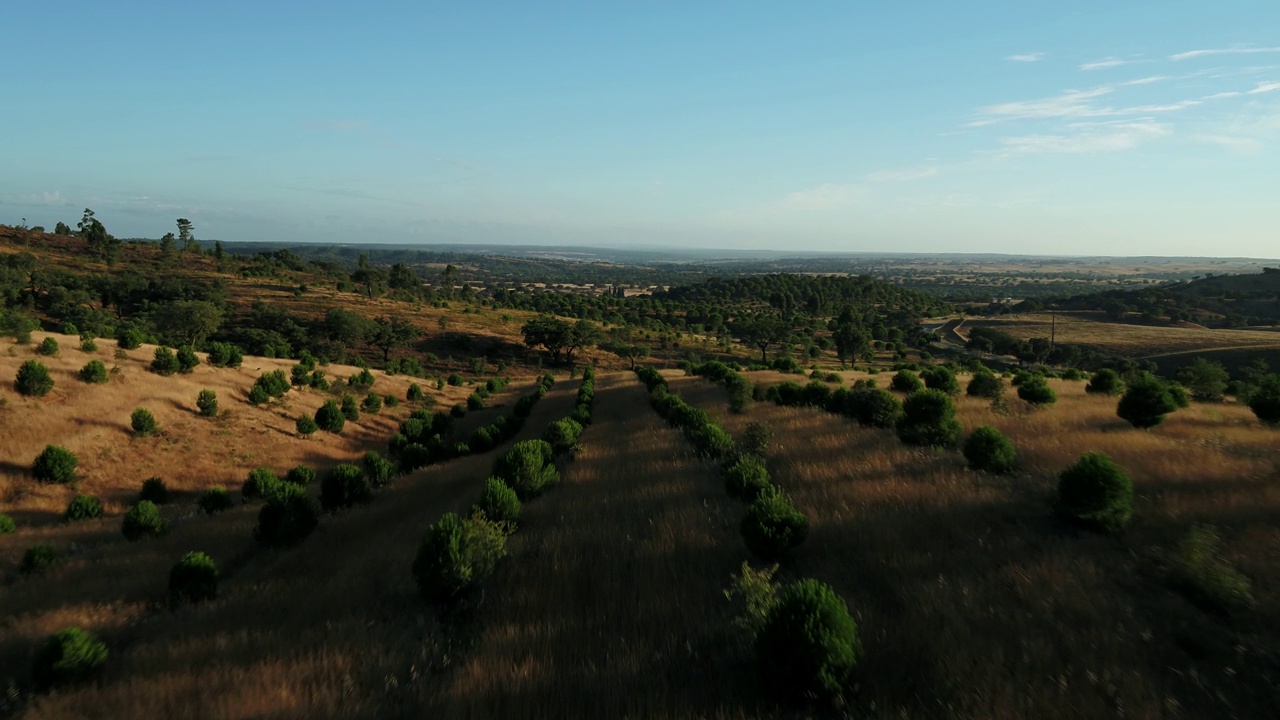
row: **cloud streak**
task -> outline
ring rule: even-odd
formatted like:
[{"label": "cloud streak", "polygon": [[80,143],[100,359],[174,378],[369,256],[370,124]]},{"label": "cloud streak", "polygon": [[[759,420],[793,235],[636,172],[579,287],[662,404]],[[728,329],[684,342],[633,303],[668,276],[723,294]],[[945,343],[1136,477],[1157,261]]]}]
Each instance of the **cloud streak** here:
[{"label": "cloud streak", "polygon": [[1015,54],[1006,57],[1006,60],[1013,62],[1028,63],[1038,62],[1046,57],[1048,53],[1042,52],[1032,52],[1034,53]]},{"label": "cloud streak", "polygon": [[1247,92],[1248,95],[1256,95],[1280,90],[1280,82],[1270,81],[1259,83],[1257,87]]},{"label": "cloud streak", "polygon": [[1070,135],[1058,135],[1042,134],[1010,137],[1002,139],[1002,157],[1037,154],[1092,154],[1130,150],[1144,143],[1162,138],[1172,134],[1172,130],[1168,125],[1154,122],[1135,122],[1109,125],[1103,129]]},{"label": "cloud streak", "polygon": [[1169,59],[1176,62],[1201,57],[1223,55],[1241,55],[1275,53],[1280,53],[1280,47],[1268,47],[1264,48],[1250,47],[1235,47],[1231,48],[1201,49],[1170,55]]},{"label": "cloud streak", "polygon": [[1092,71],[1113,68],[1129,64],[1129,61],[1113,58],[1106,58],[1106,59],[1079,65],[1079,69],[1083,71]]}]

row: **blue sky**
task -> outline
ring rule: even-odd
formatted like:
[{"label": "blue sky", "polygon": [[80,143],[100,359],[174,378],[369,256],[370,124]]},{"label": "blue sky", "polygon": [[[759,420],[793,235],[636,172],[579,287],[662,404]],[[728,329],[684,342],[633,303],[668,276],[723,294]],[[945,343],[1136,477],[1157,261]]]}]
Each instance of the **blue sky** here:
[{"label": "blue sky", "polygon": [[1280,256],[1280,3],[1271,2],[780,2],[508,3],[51,2],[7,6],[0,76],[0,223],[73,224],[88,206],[116,236],[158,237],[187,216],[201,238],[337,242],[484,242],[881,251]]}]

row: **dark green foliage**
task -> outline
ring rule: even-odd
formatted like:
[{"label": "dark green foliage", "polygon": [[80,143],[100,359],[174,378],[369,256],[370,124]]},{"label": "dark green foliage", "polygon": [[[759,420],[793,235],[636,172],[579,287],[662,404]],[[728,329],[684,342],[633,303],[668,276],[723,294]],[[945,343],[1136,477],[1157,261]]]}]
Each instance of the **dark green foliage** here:
[{"label": "dark green foliage", "polygon": [[[258,396],[259,398],[263,393],[270,398],[281,398],[290,390],[291,385],[283,370],[275,370],[258,376],[253,387],[262,391]],[[251,401],[253,396],[251,390]]]},{"label": "dark green foliage", "polygon": [[277,475],[268,467],[263,466],[251,470],[241,489],[243,499],[247,501],[260,498],[269,499],[279,490],[281,482]]},{"label": "dark green foliage", "polygon": [[152,502],[143,500],[136,503],[125,515],[122,522],[122,532],[128,541],[135,541],[160,535],[166,530],[166,524],[160,514],[158,507]]},{"label": "dark green foliage", "polygon": [[506,532],[502,524],[477,517],[464,519],[453,513],[447,513],[430,527],[420,546],[412,566],[412,572],[421,594],[426,601],[452,607],[464,600],[490,576],[498,561],[506,554],[505,548]]},{"label": "dark green foliage", "polygon": [[847,400],[843,414],[848,415],[864,426],[888,428],[894,427],[903,413],[902,402],[889,391],[876,388],[859,388],[848,391]]},{"label": "dark green foliage", "polygon": [[1105,367],[1094,374],[1085,388],[1088,393],[1111,395],[1118,395],[1124,392],[1124,383],[1116,371]]},{"label": "dark green foliage", "polygon": [[451,407],[450,412],[451,415],[456,418],[460,418],[465,416],[467,411],[467,406],[461,403],[457,403]]},{"label": "dark green foliage", "polygon": [[341,409],[336,402],[332,400],[327,400],[316,412],[315,417],[315,421],[321,429],[331,433],[341,433],[345,425],[346,418]]},{"label": "dark green foliage", "polygon": [[451,386],[461,386],[464,381],[463,377],[457,373],[451,373],[448,377],[447,384]]},{"label": "dark green foliage", "polygon": [[1236,609],[1252,605],[1254,601],[1251,590],[1251,582],[1221,556],[1221,539],[1212,527],[1199,526],[1192,529],[1179,545],[1174,561],[1172,579],[1178,588],[1196,604],[1210,611],[1227,614]]},{"label": "dark green foliage", "polygon": [[468,397],[466,401],[467,410],[478,410],[484,408],[485,406],[484,398],[474,391]]},{"label": "dark green foliage", "polygon": [[486,452],[494,447],[495,443],[488,426],[477,428],[468,439],[467,443],[470,454],[476,454]]},{"label": "dark green foliage", "polygon": [[23,575],[42,574],[58,562],[59,554],[54,546],[49,543],[39,543],[27,549],[24,554],[19,566],[19,572]]},{"label": "dark green foliage", "polygon": [[230,494],[225,488],[219,487],[214,487],[204,492],[197,500],[197,505],[201,511],[207,514],[212,515],[225,510],[231,509],[236,504]]},{"label": "dark green foliage", "polygon": [[178,371],[180,367],[178,359],[170,348],[164,346],[156,347],[153,360],[150,365],[151,372],[164,376],[169,376],[174,374]]},{"label": "dark green foliage", "polygon": [[954,373],[946,367],[940,366],[928,367],[920,373],[920,377],[924,382],[927,388],[941,391],[952,396],[960,394],[961,387]]},{"label": "dark green foliage", "polygon": [[75,480],[75,473],[78,462],[77,457],[67,449],[54,445],[48,445],[34,461],[32,471],[36,480],[40,482],[66,484]]},{"label": "dark green foliage", "polygon": [[637,376],[650,392],[660,387],[667,388],[667,382],[658,370],[651,366],[639,366],[635,371]]},{"label": "dark green foliage", "polygon": [[949,447],[954,446],[962,426],[955,418],[955,407],[949,395],[937,390],[923,390],[909,395],[903,405],[903,415],[896,425],[898,437],[906,444],[924,446]]},{"label": "dark green foliage", "polygon": [[238,347],[229,343],[216,342],[209,345],[207,356],[208,363],[216,367],[226,367],[235,368],[240,367],[243,361],[242,353]]},{"label": "dark green foliage", "polygon": [[116,334],[116,338],[118,347],[127,350],[132,350],[140,347],[145,338],[141,332],[134,328],[121,327]]},{"label": "dark green foliage", "polygon": [[315,470],[306,466],[300,465],[289,470],[283,480],[294,485],[305,488],[315,481],[316,477]]},{"label": "dark green foliage", "polygon": [[767,561],[775,561],[784,558],[790,550],[803,542],[807,536],[809,525],[807,517],[793,505],[790,499],[779,490],[761,492],[748,509],[739,529],[748,548],[756,556]]},{"label": "dark green foliage", "polygon": [[374,414],[378,413],[382,409],[383,399],[381,395],[373,392],[369,392],[361,403],[360,409],[364,412]]},{"label": "dark green foliage", "polygon": [[176,603],[184,601],[193,603],[216,598],[220,574],[216,564],[210,556],[202,552],[188,552],[188,553],[171,568],[169,576],[169,589],[171,600]]},{"label": "dark green foliage", "polygon": [[59,353],[59,344],[55,338],[48,336],[36,347],[36,352],[41,355],[49,357],[56,357]]},{"label": "dark green foliage", "polygon": [[86,333],[81,335],[80,349],[84,352],[91,353],[97,351],[98,347],[93,336]]},{"label": "dark green foliage", "polygon": [[1127,474],[1106,455],[1100,452],[1088,452],[1083,455],[1071,466],[1062,472],[1059,478],[1057,511],[1064,517],[1107,532],[1114,532],[1123,528],[1131,518],[1133,511],[1133,485]]},{"label": "dark green foliage", "polygon": [[362,368],[360,372],[350,378],[348,384],[354,389],[360,391],[366,391],[374,385],[375,381],[374,377],[368,368]]},{"label": "dark green foliage", "polygon": [[769,473],[761,458],[752,455],[744,455],[724,470],[723,477],[727,493],[732,497],[750,502],[754,502],[762,493],[773,488]]},{"label": "dark green foliage", "polygon": [[250,390],[248,394],[248,399],[251,404],[256,406],[269,402],[270,396],[264,388],[255,384]]},{"label": "dark green foliage", "polygon": [[297,418],[295,422],[295,427],[298,433],[305,437],[309,437],[319,429],[319,425],[313,417],[304,413]]},{"label": "dark green foliage", "polygon": [[1000,377],[989,371],[979,371],[973,375],[966,389],[967,396],[979,397],[993,399],[1001,396],[1004,391],[1004,382]]},{"label": "dark green foliage", "polygon": [[1166,383],[1158,378],[1148,373],[1144,373],[1136,379],[1132,381],[1119,402],[1117,408],[1117,415],[1137,428],[1147,428],[1162,424],[1165,415],[1176,410],[1178,406]]},{"label": "dark green foliage", "polygon": [[398,406],[399,402],[399,398],[396,395],[387,394],[382,396],[382,400],[386,407],[390,408],[394,408]]},{"label": "dark green foliage", "polygon": [[310,535],[319,523],[320,509],[315,500],[309,496],[303,488],[292,484],[282,484],[280,491],[266,503],[259,512],[258,523],[254,531],[254,537],[261,544],[275,546],[288,546],[300,542]]},{"label": "dark green foliage", "polygon": [[63,629],[48,638],[35,655],[32,666],[32,679],[40,689],[83,682],[93,677],[107,661],[109,653],[106,645],[91,632],[72,626]]},{"label": "dark green foliage", "polygon": [[550,423],[543,435],[543,440],[550,444],[557,455],[570,452],[576,445],[583,431],[583,425],[570,418],[566,418]]},{"label": "dark green foliage", "polygon": [[772,440],[773,434],[768,425],[758,421],[751,421],[746,427],[738,444],[741,453],[762,457],[766,454]]},{"label": "dark green foliage", "polygon": [[375,451],[368,451],[363,455],[362,462],[364,474],[373,487],[382,487],[394,480],[397,473],[396,465]]},{"label": "dark green foliage", "polygon": [[158,505],[165,504],[170,501],[170,493],[163,479],[155,477],[144,480],[139,493],[138,499],[149,501]]},{"label": "dark green foliage", "polygon": [[1019,398],[1035,406],[1045,406],[1056,402],[1056,395],[1042,376],[1035,375],[1019,385],[1017,392]]},{"label": "dark green foliage", "polygon": [[538,495],[549,487],[559,482],[560,477],[557,469],[552,463],[554,452],[550,444],[542,440],[525,440],[517,443],[495,461],[492,475],[501,479],[514,489],[520,499],[527,500]]},{"label": "dark green foliage", "polygon": [[157,431],[158,427],[154,416],[150,411],[144,408],[136,408],[131,414],[130,421],[131,427],[135,434],[139,436],[145,436],[153,434]]},{"label": "dark green foliage", "polygon": [[330,384],[326,378],[323,370],[317,369],[311,372],[308,381],[308,386],[316,390],[327,391],[330,389]]},{"label": "dark green foliage", "polygon": [[344,395],[341,401],[340,409],[345,419],[352,422],[357,422],[360,418],[360,412],[354,397],[350,395]]},{"label": "dark green foliage", "polygon": [[1011,442],[997,429],[991,426],[982,426],[975,430],[964,443],[963,453],[971,468],[978,470],[996,473],[1004,473],[1012,469],[1016,460],[1016,450]]},{"label": "dark green foliage", "polygon": [[900,370],[893,377],[890,384],[891,389],[903,393],[910,394],[918,391],[924,389],[924,384],[918,376],[907,370]]},{"label": "dark green foliage", "polygon": [[192,347],[188,345],[179,346],[176,356],[178,373],[190,373],[199,365],[200,361]]},{"label": "dark green foliage", "polygon": [[302,387],[310,385],[311,374],[314,370],[314,364],[298,363],[291,367],[290,376],[290,381],[293,386]]},{"label": "dark green foliage", "polygon": [[761,680],[766,690],[776,697],[789,700],[829,702],[840,698],[862,653],[856,625],[843,601],[829,586],[812,579],[805,579],[783,587],[768,612],[755,638],[755,651]]},{"label": "dark green foliage", "polygon": [[320,503],[324,510],[331,511],[344,507],[367,502],[372,498],[372,488],[360,466],[344,463],[336,466],[326,474],[321,483]]},{"label": "dark green foliage", "polygon": [[47,367],[38,360],[31,359],[23,362],[17,373],[15,381],[15,390],[23,396],[41,397],[47,394],[54,386],[54,382],[50,376]]},{"label": "dark green foliage", "polygon": [[522,505],[516,492],[500,478],[490,477],[486,482],[483,490],[473,509],[484,514],[489,520],[511,524],[518,520]]},{"label": "dark green foliage", "polygon": [[1230,378],[1222,364],[1202,357],[1197,357],[1189,364],[1179,369],[1176,374],[1177,380],[1185,386],[1196,400],[1204,402],[1218,402],[1222,400]]},{"label": "dark green foliage", "polygon": [[1280,375],[1270,374],[1263,378],[1254,392],[1250,394],[1248,405],[1262,424],[1274,427],[1280,426]]},{"label": "dark green foliage", "polygon": [[200,415],[206,417],[216,417],[218,413],[218,401],[215,391],[208,389],[202,389],[198,394],[196,403]]},{"label": "dark green foliage", "polygon": [[95,496],[84,494],[78,494],[70,501],[64,513],[64,521],[73,522],[94,519],[102,517],[103,509],[100,501]]},{"label": "dark green foliage", "polygon": [[406,393],[406,400],[410,402],[421,402],[424,398],[424,393],[420,385],[416,383],[410,383]]},{"label": "dark green foliage", "polygon": [[1168,391],[1177,408],[1182,409],[1189,407],[1190,403],[1190,395],[1187,389],[1178,382],[1167,383]]},{"label": "dark green foliage", "polygon": [[16,531],[16,525],[12,517],[4,513],[0,513],[0,535],[4,535],[11,534]]}]

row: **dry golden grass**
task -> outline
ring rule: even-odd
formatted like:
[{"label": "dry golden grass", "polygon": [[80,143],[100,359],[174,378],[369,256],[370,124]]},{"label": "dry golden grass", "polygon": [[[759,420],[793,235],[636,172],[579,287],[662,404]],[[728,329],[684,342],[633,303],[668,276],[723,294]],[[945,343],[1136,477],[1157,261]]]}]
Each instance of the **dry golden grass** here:
[{"label": "dry golden grass", "polygon": [[[1264,330],[1213,329],[1197,327],[1169,327],[1126,324],[1099,320],[1096,313],[1058,313],[1056,319],[1056,341],[1061,344],[1072,344],[1106,353],[1132,357],[1139,357],[1213,350],[1280,350],[1280,333]],[[1052,319],[1048,313],[1031,313],[968,321],[958,329],[967,338],[967,328],[978,326],[993,327],[1019,338],[1049,337]]]}]

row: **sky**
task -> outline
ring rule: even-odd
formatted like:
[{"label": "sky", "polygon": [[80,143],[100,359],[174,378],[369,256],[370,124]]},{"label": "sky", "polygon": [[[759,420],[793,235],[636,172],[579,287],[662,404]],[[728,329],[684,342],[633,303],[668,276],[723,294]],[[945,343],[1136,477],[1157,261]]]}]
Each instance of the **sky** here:
[{"label": "sky", "polygon": [[47,2],[9,2],[0,52],[0,224],[75,224],[86,206],[118,237],[158,237],[189,217],[198,238],[240,241],[536,244],[888,252],[993,252],[1069,255],[1280,256],[1280,2],[1256,2],[796,2],[275,2]]}]

